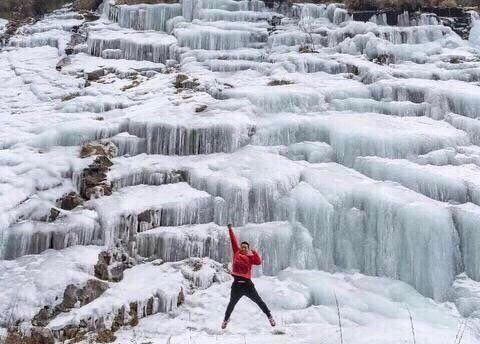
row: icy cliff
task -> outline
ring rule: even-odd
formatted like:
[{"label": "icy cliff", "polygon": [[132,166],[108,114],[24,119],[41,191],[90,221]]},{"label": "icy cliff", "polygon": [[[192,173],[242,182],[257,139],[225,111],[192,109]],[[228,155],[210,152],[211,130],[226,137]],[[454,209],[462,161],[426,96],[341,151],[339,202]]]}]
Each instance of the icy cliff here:
[{"label": "icy cliff", "polygon": [[[97,19],[65,7],[33,23],[22,25],[0,52],[0,324],[0,337],[15,328],[28,336],[41,328],[44,334],[61,341],[115,332],[118,344],[138,340],[165,343],[321,342],[338,344],[338,300],[345,338],[350,343],[398,343],[410,340],[412,315],[418,342],[452,343],[461,332],[464,344],[480,342],[480,96],[479,21],[474,26],[467,42],[429,13],[413,18],[407,13],[399,14],[398,26],[388,25],[386,16],[376,15],[366,22],[355,21],[342,4],[294,4],[270,7],[260,0],[184,0],[172,3],[125,5],[105,0]],[[229,331],[217,329],[228,298],[230,249],[225,225],[232,222],[240,239],[248,241],[263,256],[263,264],[253,272],[259,291],[272,308],[284,335],[274,336],[263,327],[265,320],[250,304],[240,304]]]}]

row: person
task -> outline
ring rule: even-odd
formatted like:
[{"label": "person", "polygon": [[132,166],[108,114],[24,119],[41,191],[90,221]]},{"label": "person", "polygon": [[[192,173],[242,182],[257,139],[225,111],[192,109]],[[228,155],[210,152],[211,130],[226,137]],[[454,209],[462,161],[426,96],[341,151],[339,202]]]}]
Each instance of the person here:
[{"label": "person", "polygon": [[231,288],[230,300],[226,310],[224,320],[222,324],[222,329],[226,328],[230,319],[230,316],[235,306],[241,297],[245,296],[255,302],[266,315],[272,327],[275,326],[275,322],[268,307],[261,298],[256,290],[251,278],[251,273],[252,265],[261,265],[261,258],[256,251],[250,249],[249,243],[245,241],[240,244],[239,246],[231,224],[227,224],[228,229],[233,252],[232,269],[231,273],[234,279]]}]

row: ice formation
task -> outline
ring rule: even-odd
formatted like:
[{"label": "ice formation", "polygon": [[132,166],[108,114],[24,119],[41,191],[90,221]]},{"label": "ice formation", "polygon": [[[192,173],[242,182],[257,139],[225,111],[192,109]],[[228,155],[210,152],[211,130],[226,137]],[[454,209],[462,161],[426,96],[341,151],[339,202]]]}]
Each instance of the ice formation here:
[{"label": "ice formation", "polygon": [[[342,4],[273,4],[257,0],[183,0],[177,3],[127,5],[104,0],[101,18],[91,21],[67,6],[18,29],[0,49],[0,305],[0,338],[12,315],[26,329],[42,307],[57,305],[69,283],[81,288],[92,277],[98,254],[103,249],[123,250],[138,264],[125,270],[123,280],[106,282],[109,288],[99,298],[49,319],[48,329],[61,340],[71,328],[116,330],[135,316],[142,341],[177,342],[219,343],[338,342],[335,295],[339,301],[347,342],[372,343],[374,332],[380,344],[409,336],[411,310],[420,342],[453,343],[458,323],[469,322],[463,343],[477,343],[480,329],[480,181],[479,21],[475,19],[468,43],[432,14],[398,13],[396,27],[386,14],[377,14],[360,23]],[[234,316],[238,326],[221,333],[217,327],[227,302],[229,277],[226,270],[231,254],[225,225],[232,222],[240,240],[246,240],[263,256],[263,264],[254,271],[255,282],[287,334],[273,337],[260,325],[264,319],[247,302],[238,305],[249,321]],[[88,150],[92,141],[115,146],[116,155]],[[118,344],[131,341],[131,328],[117,330]],[[79,193],[80,203],[63,202],[74,192]],[[8,23],[0,18],[0,35]],[[16,288],[24,284],[30,292]]]}]

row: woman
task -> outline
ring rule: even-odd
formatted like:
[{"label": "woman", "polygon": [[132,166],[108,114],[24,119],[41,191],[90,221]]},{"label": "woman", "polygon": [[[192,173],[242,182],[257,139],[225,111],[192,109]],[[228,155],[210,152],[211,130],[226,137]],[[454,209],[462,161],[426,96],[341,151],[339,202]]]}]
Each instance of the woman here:
[{"label": "woman", "polygon": [[268,308],[261,298],[258,294],[252,281],[251,280],[251,271],[252,265],[261,265],[261,259],[256,251],[250,250],[249,243],[244,241],[239,246],[231,224],[227,224],[233,252],[232,271],[231,273],[234,279],[231,289],[230,301],[227,307],[222,325],[222,329],[226,328],[230,318],[230,316],[235,306],[242,296],[246,296],[256,303],[267,316],[271,326],[275,326],[275,322]]}]

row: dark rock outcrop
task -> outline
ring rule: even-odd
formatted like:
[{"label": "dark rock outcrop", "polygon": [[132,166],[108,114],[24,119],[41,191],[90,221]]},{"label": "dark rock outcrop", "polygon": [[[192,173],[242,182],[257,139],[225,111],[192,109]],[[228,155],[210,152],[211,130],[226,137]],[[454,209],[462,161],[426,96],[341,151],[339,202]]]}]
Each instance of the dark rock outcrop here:
[{"label": "dark rock outcrop", "polygon": [[123,272],[127,269],[135,265],[135,260],[130,257],[120,244],[112,251],[103,251],[99,253],[98,260],[94,267],[94,273],[96,277],[102,280],[116,282],[120,282],[123,278]]},{"label": "dark rock outcrop", "polygon": [[59,203],[61,209],[67,210],[71,210],[75,208],[80,205],[82,205],[84,201],[80,196],[80,195],[73,191],[56,200],[58,204]]},{"label": "dark rock outcrop", "polygon": [[72,284],[66,287],[61,303],[53,307],[47,306],[43,307],[33,318],[31,322],[33,326],[42,327],[47,326],[50,321],[59,314],[63,312],[67,312],[74,308],[83,306],[91,302],[101,296],[108,288],[108,283],[95,279],[90,279],[82,288]]},{"label": "dark rock outcrop", "polygon": [[19,328],[14,328],[9,330],[5,339],[5,344],[54,344],[55,342],[53,334],[51,330],[47,328],[38,326],[34,326],[29,329],[25,333],[21,332]]}]

